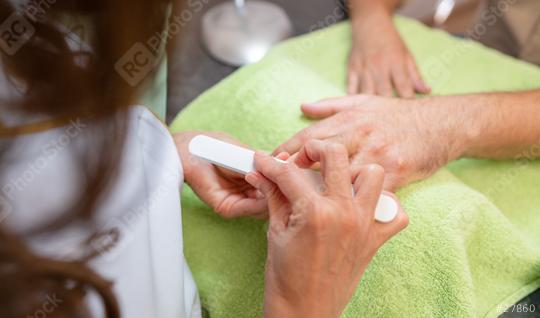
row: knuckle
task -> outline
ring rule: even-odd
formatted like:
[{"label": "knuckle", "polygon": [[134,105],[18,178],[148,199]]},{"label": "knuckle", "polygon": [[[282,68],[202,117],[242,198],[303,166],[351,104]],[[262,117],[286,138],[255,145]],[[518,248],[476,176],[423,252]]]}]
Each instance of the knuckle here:
[{"label": "knuckle", "polygon": [[354,76],[361,71],[363,63],[355,58],[351,56],[351,57],[348,62],[349,74],[350,76]]},{"label": "knuckle", "polygon": [[370,155],[374,157],[378,157],[385,153],[386,150],[388,146],[389,145],[385,142],[375,142],[369,146],[369,149],[367,150]]},{"label": "knuckle", "polygon": [[294,174],[296,169],[295,168],[293,164],[285,163],[283,163],[281,167],[282,173],[287,176],[290,176]]},{"label": "knuckle", "polygon": [[367,137],[371,134],[372,134],[375,129],[376,126],[375,123],[374,123],[370,121],[364,121],[360,123],[358,127],[358,132],[360,135],[360,137]]},{"label": "knuckle", "polygon": [[396,172],[401,173],[407,171],[409,167],[409,165],[403,156],[392,156],[390,160],[390,165],[393,167]]},{"label": "knuckle", "polygon": [[369,174],[374,177],[383,178],[384,178],[385,174],[385,169],[381,166],[378,164],[370,164],[368,168],[368,174]]},{"label": "knuckle", "polygon": [[304,129],[298,133],[297,138],[301,141],[305,143],[307,141],[311,139],[312,139],[312,133],[310,129]]},{"label": "knuckle", "polygon": [[228,214],[229,208],[225,203],[221,203],[219,204],[218,204],[213,207],[215,212],[223,218],[228,219],[229,219],[232,217]]},{"label": "knuckle", "polygon": [[326,144],[325,149],[328,154],[341,157],[346,156],[348,155],[346,147],[341,143],[335,142],[330,142]]},{"label": "knuckle", "polygon": [[305,142],[305,147],[309,149],[311,149],[315,148],[320,141],[316,139],[310,139]]},{"label": "knuckle", "polygon": [[278,178],[285,179],[287,179],[295,173],[295,169],[292,164],[282,163],[280,166],[277,170],[277,174]]}]

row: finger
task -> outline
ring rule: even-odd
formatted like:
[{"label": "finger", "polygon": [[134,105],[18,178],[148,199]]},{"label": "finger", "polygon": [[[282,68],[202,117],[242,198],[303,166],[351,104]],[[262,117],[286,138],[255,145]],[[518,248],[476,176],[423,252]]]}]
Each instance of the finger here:
[{"label": "finger", "polygon": [[273,153],[274,155],[283,152],[291,153],[292,154],[297,153],[306,142],[312,139],[323,139],[331,136],[336,130],[340,129],[342,125],[340,122],[342,119],[337,117],[340,115],[337,115],[319,122],[298,132],[291,138],[279,146]]},{"label": "finger", "polygon": [[407,68],[409,76],[412,79],[415,91],[422,94],[428,94],[431,92],[431,88],[427,85],[423,79],[419,70],[413,58],[410,55],[407,61]]},{"label": "finger", "polygon": [[375,89],[375,93],[378,95],[388,97],[392,97],[391,77],[389,72],[385,70],[371,70],[371,73],[373,77]]},{"label": "finger", "polygon": [[345,115],[347,114],[339,113],[338,110],[344,110],[351,107],[358,107],[371,98],[369,95],[365,95],[358,95],[340,98],[327,99],[316,103],[318,108],[322,109],[331,108],[329,112],[335,115],[300,131],[273,151],[273,156],[281,152],[287,152],[291,154],[298,152],[303,145],[308,141],[312,139],[321,139],[330,137],[339,133],[342,129],[344,123],[350,122],[350,118]]},{"label": "finger", "polygon": [[361,80],[361,92],[364,94],[374,95],[375,94],[375,90],[374,81],[372,76],[370,72],[366,70],[363,74]]},{"label": "finger", "polygon": [[289,153],[285,152],[283,152],[279,153],[276,157],[276,158],[281,160],[286,161],[288,160],[290,156]]},{"label": "finger", "polygon": [[258,172],[248,173],[245,177],[246,181],[255,188],[262,192],[264,194],[267,201],[269,213],[269,218],[270,224],[284,227],[286,223],[287,216],[285,210],[281,208],[283,204],[285,199],[283,195],[280,191],[277,185],[272,182],[266,178]]},{"label": "finger", "polygon": [[275,160],[275,158],[263,153],[257,152],[255,155],[255,167],[258,172],[278,186],[282,194],[291,202],[295,202],[306,197],[312,197],[316,195],[316,191],[297,166],[291,163],[286,163]]},{"label": "finger", "polygon": [[326,192],[331,195],[335,194],[340,195],[346,194],[346,195],[350,196],[351,186],[350,177],[348,168],[349,164],[347,149],[341,144],[331,142],[316,140],[312,140],[305,144],[305,145],[299,152],[295,162],[300,165],[305,164],[310,166],[317,162],[321,162],[321,171],[327,190]]},{"label": "finger", "polygon": [[[380,154],[385,151],[386,148],[383,147],[374,152],[372,151],[363,151],[360,149],[356,155],[351,159],[350,170],[350,175],[354,178],[358,175],[361,168],[367,165],[372,164],[378,164],[384,166],[384,161]],[[389,170],[386,170],[383,186],[383,189],[387,191],[395,192],[401,185],[406,184],[410,180]]]},{"label": "finger", "polygon": [[406,68],[401,65],[397,66],[396,64],[392,71],[392,80],[397,92],[399,97],[406,98],[414,98],[414,92],[412,80],[411,80],[406,72]]},{"label": "finger", "polygon": [[323,131],[317,128],[320,123],[318,123],[302,130],[297,133],[292,137],[279,146],[273,151],[272,155],[275,155],[284,152],[290,153],[294,154],[298,152],[305,142],[311,139],[316,139],[324,137]]},{"label": "finger", "polygon": [[234,218],[244,216],[248,216],[255,215],[259,214],[263,212],[267,209],[267,201],[264,199],[242,198],[232,198],[226,199],[215,209],[218,214],[225,218]]},{"label": "finger", "polygon": [[326,139],[325,140],[329,142],[337,143],[343,145],[347,150],[347,152],[350,156],[362,150],[361,146],[365,141],[367,137],[367,134],[362,132],[355,128],[353,124],[343,126],[343,132],[333,136]]},{"label": "finger", "polygon": [[357,95],[351,96],[325,99],[312,103],[302,103],[301,108],[302,112],[308,117],[317,119],[324,118],[331,116],[343,110],[361,105],[368,97],[364,95]]},{"label": "finger", "polygon": [[353,95],[358,93],[359,83],[359,78],[356,72],[357,71],[353,71],[349,70],[348,72],[347,81],[347,94],[349,95]]},{"label": "finger", "polygon": [[233,171],[229,169],[218,166],[214,166],[216,170],[219,175],[226,178],[230,180],[240,181],[244,179],[244,175],[240,173]]},{"label": "finger", "polygon": [[320,163],[313,163],[310,167],[308,162],[304,165],[299,165],[296,161],[299,153],[298,152],[292,156],[288,159],[288,162],[290,162],[294,163],[301,168],[306,169],[310,169],[318,171],[320,170]]},{"label": "finger", "polygon": [[369,220],[374,220],[375,211],[379,198],[381,194],[385,175],[384,169],[380,166],[375,164],[371,164],[362,167],[359,171],[354,181],[355,197],[355,202],[361,207],[361,211],[366,214],[366,218]]},{"label": "finger", "polygon": [[[260,199],[264,198],[264,196],[261,191],[258,190],[254,188],[251,188],[246,190],[245,189],[244,194],[249,198],[256,199]],[[245,182],[245,179],[244,180]]]}]

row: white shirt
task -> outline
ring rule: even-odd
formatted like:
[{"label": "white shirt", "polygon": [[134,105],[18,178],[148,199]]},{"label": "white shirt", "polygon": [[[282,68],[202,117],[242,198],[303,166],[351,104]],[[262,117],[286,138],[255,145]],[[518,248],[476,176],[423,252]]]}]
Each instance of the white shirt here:
[{"label": "white shirt", "polygon": [[[94,215],[95,227],[82,224],[73,225],[60,231],[32,238],[29,243],[38,253],[54,258],[71,259],[81,257],[82,251],[88,251],[88,243],[83,243],[91,234],[101,233],[89,246],[101,253],[89,262],[90,266],[105,278],[113,282],[113,289],[120,305],[122,317],[201,317],[200,306],[194,281],[184,258],[180,198],[180,188],[183,182],[181,164],[172,138],[166,127],[144,107],[134,107],[129,112],[130,127],[119,167],[119,174],[108,190],[108,194]],[[16,231],[23,231],[57,216],[77,198],[80,190],[82,176],[78,158],[72,155],[78,147],[89,147],[87,138],[95,127],[83,122],[73,122],[67,126],[38,133],[21,136],[17,140],[18,147],[9,152],[10,158],[6,158],[9,165],[3,176],[1,194],[11,213],[4,216],[9,228]],[[95,294],[88,294],[88,304],[95,317],[103,316],[101,301]]]}]

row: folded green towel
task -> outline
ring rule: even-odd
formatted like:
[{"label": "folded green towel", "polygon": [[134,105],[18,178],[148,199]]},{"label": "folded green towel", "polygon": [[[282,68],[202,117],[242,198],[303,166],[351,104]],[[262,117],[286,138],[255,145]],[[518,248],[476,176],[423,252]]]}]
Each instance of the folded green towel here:
[{"label": "folded green towel", "polygon": [[[463,159],[453,163],[430,178],[402,189],[398,194],[410,218],[410,226],[383,247],[370,265],[343,317],[461,317],[496,316],[507,307],[540,286],[540,162],[529,159],[514,161],[496,161]],[[350,45],[349,25],[344,23],[287,42],[275,48],[262,62],[241,69],[202,95],[181,113],[171,126],[172,132],[192,129],[225,131],[256,148],[270,150],[311,122],[302,116],[299,107],[301,102],[344,94],[346,59]],[[231,317],[260,317],[262,312],[263,273],[266,251],[266,223],[249,219],[223,220],[202,203],[186,188],[183,195],[183,220],[186,256],[198,286],[203,305],[212,318]],[[436,94],[532,88],[540,84],[540,69],[515,60],[471,42],[457,39],[403,18],[397,18],[396,22],[407,43],[418,60],[423,74]],[[540,148],[531,148],[531,153],[540,154]]]}]

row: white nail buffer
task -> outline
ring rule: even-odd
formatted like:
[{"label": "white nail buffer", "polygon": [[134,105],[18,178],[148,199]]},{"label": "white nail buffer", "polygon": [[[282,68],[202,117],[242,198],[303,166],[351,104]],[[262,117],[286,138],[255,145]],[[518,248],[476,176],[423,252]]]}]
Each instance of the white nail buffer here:
[{"label": "white nail buffer", "polygon": [[[254,164],[254,151],[203,135],[198,135],[192,139],[189,145],[189,149],[190,153],[198,157],[221,167],[243,174],[256,171]],[[385,223],[391,222],[396,216],[398,212],[398,204],[392,196],[383,192],[379,199],[375,213],[375,219],[380,222]],[[321,180],[317,182],[322,182],[322,178],[319,172],[308,170],[313,172],[315,178]]]}]

